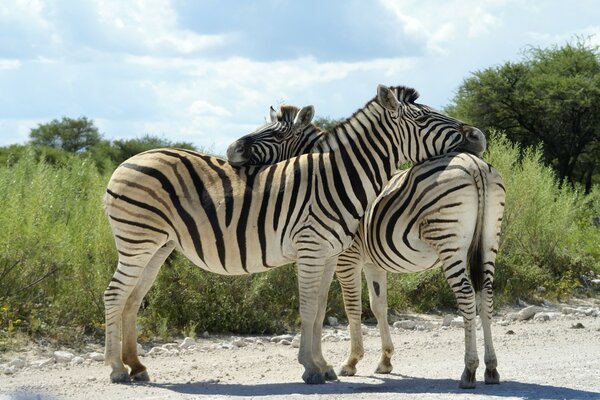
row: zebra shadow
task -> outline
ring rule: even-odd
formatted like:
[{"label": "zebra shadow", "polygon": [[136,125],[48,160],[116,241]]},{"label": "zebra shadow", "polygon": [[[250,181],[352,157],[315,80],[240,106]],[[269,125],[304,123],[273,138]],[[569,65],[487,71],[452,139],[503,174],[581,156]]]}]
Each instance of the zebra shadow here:
[{"label": "zebra shadow", "polygon": [[438,379],[414,377],[396,374],[392,374],[387,377],[376,376],[368,377],[370,382],[357,381],[352,378],[342,378],[343,380],[320,385],[307,385],[299,382],[285,383],[244,384],[193,382],[185,384],[175,384],[147,383],[147,385],[183,394],[214,396],[251,397],[297,395],[335,395],[368,393],[377,394],[415,395],[420,394],[455,394],[462,397],[470,394],[477,396],[515,397],[528,400],[600,399],[600,392],[594,392],[557,386],[511,381],[504,381],[497,385],[486,385],[482,382],[478,382],[477,387],[472,390],[459,389],[457,380],[447,379]]}]

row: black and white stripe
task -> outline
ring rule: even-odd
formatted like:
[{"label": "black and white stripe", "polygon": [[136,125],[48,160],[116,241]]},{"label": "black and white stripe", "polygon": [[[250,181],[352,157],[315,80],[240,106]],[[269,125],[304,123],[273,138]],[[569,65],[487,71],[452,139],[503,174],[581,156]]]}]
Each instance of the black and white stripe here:
[{"label": "black and white stripe", "polygon": [[[350,353],[341,370],[342,375],[353,375],[356,371],[356,365],[364,353],[361,334],[361,268],[367,277],[371,307],[378,321],[382,340],[382,356],[377,369],[377,373],[389,373],[393,369],[390,360],[393,350],[387,318],[386,272],[405,273],[422,271],[441,264],[449,284],[456,296],[459,308],[465,320],[466,344],[466,368],[460,383],[462,387],[474,387],[474,375],[478,362],[475,344],[474,320],[478,312],[482,319],[485,339],[486,383],[495,383],[499,380],[489,324],[493,306],[492,293],[495,257],[497,252],[505,195],[503,183],[497,171],[480,159],[468,153],[453,153],[435,157],[394,175],[367,212],[352,246],[339,256],[336,272],[341,285],[350,326],[351,340]],[[254,153],[252,145],[246,152],[255,163],[271,163],[280,161],[285,156],[277,151],[279,144],[270,147],[270,152]],[[312,127],[304,132],[308,144],[321,134]],[[279,117],[294,112],[294,108],[283,109]],[[482,135],[479,152],[485,148],[485,141]],[[242,139],[249,142],[256,141],[251,136]],[[470,150],[477,147],[475,139]],[[261,141],[269,141],[264,134]]]},{"label": "black and white stripe", "polygon": [[[299,358],[305,369],[303,379],[308,383],[322,383],[337,376],[321,355],[320,338],[328,288],[333,274],[337,255],[350,246],[364,213],[395,171],[398,164],[407,160],[420,161],[428,157],[448,152],[469,141],[469,130],[458,121],[441,117],[413,103],[414,90],[380,86],[376,97],[333,131],[323,134],[314,146],[317,150],[271,166],[237,167],[221,159],[185,150],[157,149],[134,156],[117,168],[109,181],[104,201],[119,255],[117,270],[105,292],[106,322],[106,362],[112,366],[111,380],[118,382],[133,379],[148,380],[148,373],[137,357],[135,319],[140,303],[152,284],[164,259],[177,248],[197,265],[211,272],[230,275],[262,272],[293,261],[297,262],[302,325]],[[298,114],[291,125],[292,130],[301,130],[311,122],[312,114],[310,108]],[[278,125],[270,123],[268,130]]]}]

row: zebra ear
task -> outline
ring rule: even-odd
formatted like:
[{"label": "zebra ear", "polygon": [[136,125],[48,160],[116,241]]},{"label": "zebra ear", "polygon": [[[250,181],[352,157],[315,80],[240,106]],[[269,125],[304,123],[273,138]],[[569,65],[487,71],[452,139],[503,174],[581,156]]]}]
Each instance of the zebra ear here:
[{"label": "zebra ear", "polygon": [[269,113],[271,123],[277,122],[277,112],[271,105],[270,108],[270,115]]},{"label": "zebra ear", "polygon": [[396,97],[391,89],[384,85],[380,84],[377,89],[377,101],[381,106],[390,111],[397,111],[400,104],[399,100]]},{"label": "zebra ear", "polygon": [[315,113],[313,105],[309,105],[300,109],[294,120],[293,125],[293,129],[299,130],[302,129],[312,122]]}]

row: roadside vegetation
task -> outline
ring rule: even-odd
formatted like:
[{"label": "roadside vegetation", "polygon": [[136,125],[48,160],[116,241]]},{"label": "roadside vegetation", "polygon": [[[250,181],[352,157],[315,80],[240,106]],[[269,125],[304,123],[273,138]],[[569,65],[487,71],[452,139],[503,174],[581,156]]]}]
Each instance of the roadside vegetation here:
[{"label": "roadside vegetation", "polygon": [[[482,71],[466,79],[448,112],[488,129],[489,146],[484,158],[500,171],[506,183],[507,197],[495,283],[497,305],[514,303],[519,299],[534,302],[545,299],[566,301],[570,296],[597,296],[600,290],[591,280],[600,278],[600,151],[600,104],[582,94],[588,90],[600,93],[600,60],[597,49],[580,42],[560,48],[534,49],[516,71],[505,66]],[[84,337],[103,338],[103,293],[116,266],[117,255],[101,200],[112,170],[129,156],[151,148],[168,146],[194,148],[190,143],[175,143],[163,138],[148,136],[130,140],[110,141],[103,139],[91,120],[63,118],[32,129],[29,144],[0,147],[0,351],[14,345],[18,337],[49,338],[60,343],[78,344]],[[293,264],[267,273],[240,277],[220,276],[201,270],[178,253],[168,259],[143,304],[139,319],[142,340],[184,334],[190,337],[203,332],[271,333],[299,326],[297,283]],[[566,155],[569,137],[558,132],[551,141],[528,124],[514,129],[499,123],[519,116],[500,106],[479,110],[483,100],[490,105],[499,98],[527,99],[527,87],[539,94],[545,88],[568,88],[561,94],[548,95],[547,101],[537,105],[537,119],[551,118],[558,122],[581,111],[585,116],[582,137],[586,138],[577,151]],[[418,274],[389,276],[389,308],[395,310],[439,311],[455,310],[455,298],[438,268]],[[345,318],[339,285],[333,282],[327,314]],[[509,78],[518,80],[519,94],[493,87]],[[370,318],[367,293],[364,288],[364,317]],[[320,124],[335,123],[329,118],[320,118]],[[571,59],[577,64],[572,68],[563,65]],[[577,78],[565,83],[563,74]],[[488,113],[503,114],[496,121]],[[571,110],[562,116],[558,111],[563,108]],[[549,62],[556,58],[561,61],[555,65]],[[542,129],[553,128],[540,123]]]}]

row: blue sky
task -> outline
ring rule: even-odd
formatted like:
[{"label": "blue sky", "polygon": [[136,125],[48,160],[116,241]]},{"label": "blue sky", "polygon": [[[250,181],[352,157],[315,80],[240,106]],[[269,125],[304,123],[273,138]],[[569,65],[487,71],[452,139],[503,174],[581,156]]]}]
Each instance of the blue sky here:
[{"label": "blue sky", "polygon": [[449,104],[462,80],[476,70],[521,59],[521,50],[527,46],[561,45],[577,36],[591,36],[592,43],[600,45],[600,6],[596,1],[512,0],[329,0],[253,0],[151,0],[143,1],[99,0],[7,0],[0,2],[0,146],[27,142],[30,129],[55,118],[84,116],[93,119],[106,139],[139,137],[144,134],[160,135],[175,141],[185,141],[222,154],[227,144],[263,123],[269,106],[283,104],[314,105],[318,116],[347,117],[374,96],[377,83],[413,86],[421,93],[420,102],[439,108]]}]

